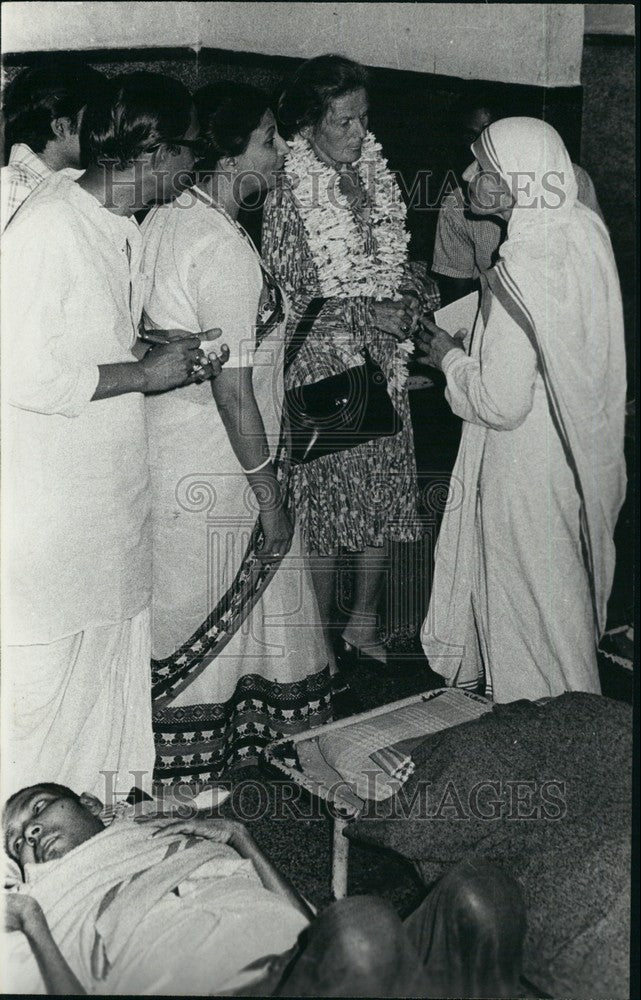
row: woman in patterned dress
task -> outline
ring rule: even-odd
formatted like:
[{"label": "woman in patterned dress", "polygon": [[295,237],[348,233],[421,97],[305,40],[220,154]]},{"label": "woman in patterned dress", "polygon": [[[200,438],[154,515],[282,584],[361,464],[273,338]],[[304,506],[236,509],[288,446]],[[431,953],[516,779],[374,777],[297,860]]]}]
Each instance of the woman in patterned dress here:
[{"label": "woman in patterned dress", "polygon": [[336,564],[339,551],[355,553],[354,599],[342,637],[351,653],[367,655],[369,666],[386,663],[386,651],[377,634],[377,612],[389,558],[389,540],[413,542],[420,537],[415,459],[406,380],[411,337],[421,312],[438,306],[438,294],[423,265],[408,264],[405,207],[397,185],[368,126],[367,74],[363,67],[341,57],[328,55],[309,60],[301,66],[281,97],[278,116],[294,135],[283,181],[268,197],[264,213],[262,254],[290,300],[290,337],[312,298],[323,297],[326,301],[288,371],[286,387],[308,384],[363,362],[360,350],[366,346],[385,374],[392,401],[404,424],[400,432],[296,467],[292,477],[297,515],[311,562],[323,622],[331,623],[336,589]]},{"label": "woman in patterned dress", "polygon": [[231,355],[217,379],[146,399],[152,494],[153,570],[152,661],[157,778],[163,782],[188,781],[196,785],[217,778],[232,767],[256,762],[266,742],[331,719],[327,647],[318,614],[311,577],[287,503],[288,472],[281,440],[284,341],[286,302],[237,218],[241,199],[273,184],[288,151],[263,93],[237,84],[221,84],[195,95],[204,154],[196,185],[168,207],[158,206],[144,221],[143,269],[147,285],[145,307],[148,328],[196,330],[219,329]]}]

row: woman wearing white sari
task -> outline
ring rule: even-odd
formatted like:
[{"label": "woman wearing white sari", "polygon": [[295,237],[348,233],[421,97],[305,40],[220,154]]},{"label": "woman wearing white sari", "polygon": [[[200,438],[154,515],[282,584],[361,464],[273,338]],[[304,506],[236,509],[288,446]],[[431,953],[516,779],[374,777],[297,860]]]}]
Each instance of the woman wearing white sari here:
[{"label": "woman wearing white sari", "polygon": [[152,652],[156,777],[164,782],[187,781],[198,783],[216,778],[232,767],[256,762],[262,747],[278,734],[299,731],[330,719],[328,656],[310,575],[288,510],[287,467],[281,432],[285,312],[284,298],[237,219],[241,199],[272,185],[288,151],[263,94],[237,84],[219,85],[196,94],[204,157],[198,183],[166,211],[160,205],[145,219],[143,268],[148,285],[145,306],[148,327],[195,330],[220,329],[231,356],[215,380],[186,388],[185,392],[160,394],[147,400],[152,490],[153,557]]},{"label": "woman wearing white sari", "polygon": [[432,667],[454,685],[476,687],[485,672],[486,692],[499,702],[561,694],[564,690],[600,691],[595,648],[604,626],[615,561],[613,534],[626,483],[623,449],[625,393],[625,361],[620,290],[609,236],[601,219],[576,200],[577,186],[569,155],[557,132],[543,121],[515,117],[491,124],[471,146],[476,161],[467,171],[472,212],[508,219],[508,232],[499,263],[488,274],[480,311],[466,352],[458,340],[428,322],[423,339],[427,363],[444,370],[450,407],[465,421],[453,482],[460,485],[441,526],[430,606],[423,630],[423,644]]}]

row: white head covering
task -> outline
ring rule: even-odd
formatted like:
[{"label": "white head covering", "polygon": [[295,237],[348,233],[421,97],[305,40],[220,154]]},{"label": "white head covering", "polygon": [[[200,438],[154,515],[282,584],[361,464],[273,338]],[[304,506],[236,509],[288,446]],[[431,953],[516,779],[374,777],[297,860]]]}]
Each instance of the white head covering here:
[{"label": "white head covering", "polygon": [[492,123],[471,146],[482,168],[497,170],[511,188],[515,200],[499,262],[485,277],[491,294],[484,294],[484,314],[493,294],[525,332],[536,351],[551,409],[582,499],[582,527],[586,564],[591,579],[597,635],[604,629],[615,560],[613,537],[615,524],[625,493],[626,478],[623,445],[626,389],[622,307],[618,278],[608,232],[596,214],[577,201],[577,184],[572,164],[561,137],[548,123],[532,118],[509,118]]},{"label": "white head covering", "polygon": [[508,227],[508,242],[539,238],[544,231],[550,232],[564,225],[577,202],[578,188],[572,162],[560,136],[552,126],[541,120],[529,118],[512,118],[500,120],[483,131],[471,148],[482,165],[498,171],[513,191],[516,201]]}]

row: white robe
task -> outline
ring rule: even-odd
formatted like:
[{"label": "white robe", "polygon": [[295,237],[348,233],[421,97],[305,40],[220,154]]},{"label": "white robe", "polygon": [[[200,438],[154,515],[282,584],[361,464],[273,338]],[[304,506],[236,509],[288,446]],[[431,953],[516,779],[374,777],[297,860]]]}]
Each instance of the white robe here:
[{"label": "white robe", "polygon": [[62,171],[43,181],[15,215],[2,238],[3,434],[3,711],[3,794],[38,781],[52,780],[99,793],[105,788],[100,771],[143,771],[149,784],[155,755],[151,722],[150,632],[151,558],[149,475],[144,400],[139,391],[93,401],[101,364],[136,363],[132,350],[143,305],[138,269],[141,237],[136,221],[112,214]]},{"label": "white robe", "polygon": [[[565,689],[599,692],[589,584],[580,550],[579,500],[559,436],[552,421],[541,376],[537,373],[535,353],[526,337],[495,299],[486,329],[479,315],[470,359],[460,350],[446,355],[447,398],[454,412],[465,420],[462,445],[453,473],[450,506],[443,523],[437,549],[437,579],[423,638],[428,642],[428,628],[433,625],[428,655],[433,668],[447,677],[455,663],[462,664],[456,684],[475,686],[485,667],[488,692],[499,702],[561,694]],[[439,587],[445,564],[462,544],[470,547],[467,605],[450,604]],[[456,650],[435,648],[452,626],[458,641]]]},{"label": "white robe", "polygon": [[469,357],[458,348],[448,352],[443,363],[451,406],[465,421],[449,505],[440,530],[430,605],[421,638],[432,667],[454,685],[476,686],[482,666],[495,701],[556,695],[566,690],[600,691],[595,646],[604,627],[614,568],[614,528],[625,492],[623,437],[626,381],[621,298],[611,245],[604,224],[592,211],[577,203],[577,183],[567,151],[555,129],[538,119],[516,118],[499,120],[483,132],[472,148],[482,171],[498,173],[512,191],[514,202],[500,262],[487,275],[482,317],[477,320]]}]

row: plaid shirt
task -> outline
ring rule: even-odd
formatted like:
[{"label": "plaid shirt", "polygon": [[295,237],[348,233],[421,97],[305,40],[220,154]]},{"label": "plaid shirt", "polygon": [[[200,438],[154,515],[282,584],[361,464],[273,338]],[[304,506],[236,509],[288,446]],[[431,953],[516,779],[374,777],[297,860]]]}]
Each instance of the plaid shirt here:
[{"label": "plaid shirt", "polygon": [[433,256],[432,270],[438,274],[456,278],[478,278],[480,274],[491,268],[496,261],[496,256],[503,234],[501,224],[491,217],[474,217],[465,211],[462,191],[458,188],[444,197],[439,214]]},{"label": "plaid shirt", "polygon": [[2,168],[0,172],[1,210],[1,229],[3,232],[12,217],[31,192],[46,178],[54,173],[29,146],[23,143],[17,143],[12,146],[8,165]]}]

